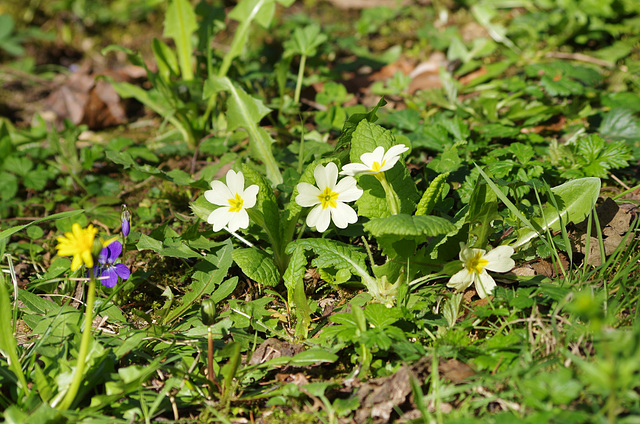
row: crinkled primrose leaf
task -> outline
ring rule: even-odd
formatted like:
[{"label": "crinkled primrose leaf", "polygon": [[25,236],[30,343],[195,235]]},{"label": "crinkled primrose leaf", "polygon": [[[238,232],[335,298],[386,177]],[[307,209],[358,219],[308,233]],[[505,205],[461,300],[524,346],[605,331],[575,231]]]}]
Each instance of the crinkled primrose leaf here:
[{"label": "crinkled primrose leaf", "polygon": [[264,286],[273,287],[277,285],[280,281],[280,275],[273,261],[272,255],[260,250],[252,248],[237,248],[232,251],[232,256],[234,261],[241,269],[246,276]]}]

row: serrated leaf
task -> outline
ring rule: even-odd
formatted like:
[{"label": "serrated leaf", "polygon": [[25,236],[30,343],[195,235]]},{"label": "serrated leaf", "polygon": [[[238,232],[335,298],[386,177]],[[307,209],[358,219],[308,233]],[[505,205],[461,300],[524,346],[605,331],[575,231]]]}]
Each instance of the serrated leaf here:
[{"label": "serrated leaf", "polygon": [[277,286],[280,281],[280,275],[273,261],[272,256],[263,251],[253,248],[242,248],[233,250],[232,255],[234,261],[241,269],[246,276],[264,286],[271,287]]},{"label": "serrated leaf", "polygon": [[379,237],[391,235],[406,237],[431,237],[447,233],[454,230],[454,226],[447,220],[441,217],[420,215],[421,216],[413,216],[405,214],[399,214],[383,218],[373,219],[363,225],[365,230],[369,232],[375,237]]},{"label": "serrated leaf", "polygon": [[231,252],[233,248],[230,240],[226,240],[215,254],[209,254],[195,267],[196,271],[192,274],[192,281],[187,292],[182,297],[182,304],[168,313],[164,320],[165,325],[180,317],[187,310],[204,295],[212,293],[220,284],[226,276],[229,268],[232,263],[232,257]]},{"label": "serrated leaf", "polygon": [[424,215],[429,215],[442,195],[443,192],[446,185],[446,180],[449,174],[450,173],[443,173],[434,178],[425,192],[417,206],[415,216]]},{"label": "serrated leaf", "polygon": [[538,227],[538,231],[526,229],[512,246],[515,248],[521,246],[548,229],[555,231],[559,231],[561,222],[565,225],[570,222],[574,223],[578,223],[586,218],[595,204],[599,194],[601,183],[599,178],[593,177],[589,177],[570,181],[550,189],[556,199],[556,202],[560,208],[560,212],[549,204],[545,206],[542,212],[543,216],[532,220],[533,225]]}]

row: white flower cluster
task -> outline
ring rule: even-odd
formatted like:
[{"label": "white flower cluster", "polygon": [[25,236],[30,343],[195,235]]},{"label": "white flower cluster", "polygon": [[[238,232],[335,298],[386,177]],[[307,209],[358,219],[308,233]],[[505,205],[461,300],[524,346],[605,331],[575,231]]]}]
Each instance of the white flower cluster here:
[{"label": "white flower cluster", "polygon": [[[401,144],[391,147],[385,154],[384,147],[379,147],[370,153],[366,153],[361,156],[362,163],[354,163],[343,166],[341,173],[335,164],[319,165],[314,170],[316,186],[308,183],[301,183],[297,185],[298,194],[295,200],[301,207],[313,207],[305,220],[308,226],[322,232],[327,229],[331,221],[339,228],[343,229],[357,221],[357,214],[353,208],[345,203],[355,201],[361,197],[363,190],[358,188],[354,176],[362,174],[374,175],[382,173],[392,168],[399,159],[400,155],[409,148]],[[226,184],[218,180],[211,182],[211,189],[204,193],[205,198],[212,204],[220,206],[208,216],[208,223],[213,225],[214,232],[226,229],[231,232],[249,227],[249,218],[246,210],[255,205],[259,187],[255,184],[244,189],[244,177],[242,173],[231,170],[226,173]],[[338,181],[338,174],[347,175]]]}]

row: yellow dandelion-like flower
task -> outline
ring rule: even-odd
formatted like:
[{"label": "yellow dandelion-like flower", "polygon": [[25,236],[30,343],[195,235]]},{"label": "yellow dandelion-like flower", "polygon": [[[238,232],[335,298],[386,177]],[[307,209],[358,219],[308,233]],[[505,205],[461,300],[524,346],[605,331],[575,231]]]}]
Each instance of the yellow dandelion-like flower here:
[{"label": "yellow dandelion-like flower", "polygon": [[58,243],[57,248],[59,256],[73,256],[71,267],[71,271],[77,270],[83,263],[89,268],[93,267],[94,261],[92,252],[94,240],[98,230],[93,225],[89,225],[85,230],[78,223],[74,223],[72,227],[72,232],[68,232],[63,236],[57,238]]}]

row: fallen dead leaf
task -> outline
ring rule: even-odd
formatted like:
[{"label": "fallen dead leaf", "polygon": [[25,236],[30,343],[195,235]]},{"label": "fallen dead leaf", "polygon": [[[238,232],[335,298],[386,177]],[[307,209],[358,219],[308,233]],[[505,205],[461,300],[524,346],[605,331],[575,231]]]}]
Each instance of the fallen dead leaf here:
[{"label": "fallen dead leaf", "polygon": [[[412,377],[421,383],[425,381],[431,372],[432,357],[427,355],[412,365],[403,365],[394,375],[374,379],[361,385],[357,392],[360,406],[354,417],[355,423],[372,423],[377,424],[386,423],[393,419],[394,411],[408,410],[403,416],[404,420],[409,419],[416,406],[412,395],[411,382]],[[459,384],[476,374],[469,366],[455,359],[439,359],[438,370],[440,377],[450,381],[455,384]],[[453,409],[450,404],[444,403],[440,405],[441,412],[449,412]],[[434,410],[434,406],[429,404],[429,409]]]},{"label": "fallen dead leaf", "polygon": [[255,350],[249,362],[249,365],[254,365],[261,364],[269,360],[283,356],[288,357],[292,357],[296,354],[302,352],[304,349],[304,345],[294,344],[287,341],[282,341],[275,338],[268,338]]},{"label": "fallen dead leaf", "polygon": [[124,81],[131,82],[146,75],[146,71],[142,68],[131,65],[115,70],[105,70],[97,72],[92,71],[91,64],[87,62],[60,82],[58,88],[54,89],[45,101],[45,108],[55,113],[59,123],[66,118],[75,124],[86,124],[90,129],[95,130],[125,123],[128,119],[127,112],[128,107],[134,103],[128,99],[121,99],[110,83],[97,77],[108,76],[117,81]]}]

